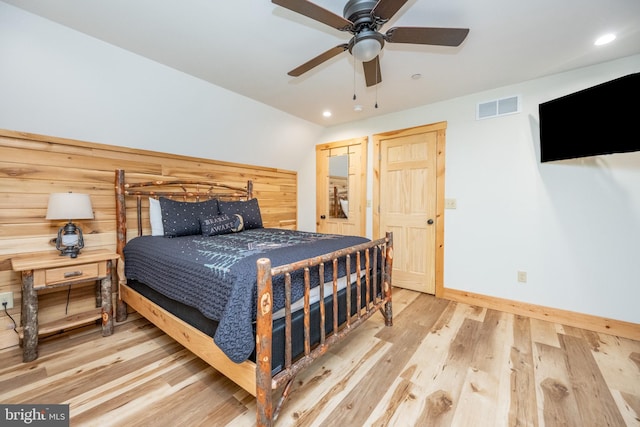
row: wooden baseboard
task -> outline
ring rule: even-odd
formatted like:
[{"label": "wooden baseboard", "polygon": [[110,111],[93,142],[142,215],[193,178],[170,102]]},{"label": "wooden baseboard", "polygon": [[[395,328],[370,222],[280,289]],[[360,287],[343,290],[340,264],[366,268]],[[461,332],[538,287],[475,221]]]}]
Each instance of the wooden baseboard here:
[{"label": "wooden baseboard", "polygon": [[453,289],[444,288],[441,297],[447,299],[471,305],[479,306],[533,318],[585,329],[600,333],[608,334],[640,341],[640,324],[611,319],[559,309],[547,307],[510,300]]}]

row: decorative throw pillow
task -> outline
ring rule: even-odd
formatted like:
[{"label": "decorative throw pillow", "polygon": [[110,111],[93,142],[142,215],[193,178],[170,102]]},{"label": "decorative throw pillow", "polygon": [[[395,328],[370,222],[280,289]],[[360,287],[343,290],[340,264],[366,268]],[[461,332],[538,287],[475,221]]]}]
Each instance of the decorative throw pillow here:
[{"label": "decorative throw pillow", "polygon": [[243,218],[237,214],[232,215],[226,214],[222,214],[217,216],[200,219],[200,226],[203,236],[213,236],[242,231],[243,227]]},{"label": "decorative throw pillow", "polygon": [[213,199],[202,202],[182,202],[160,197],[160,203],[165,237],[175,237],[189,235],[196,235],[201,234],[200,223],[200,218],[205,218],[219,215],[218,199]]},{"label": "decorative throw pillow", "polygon": [[152,236],[163,236],[164,232],[162,214],[159,200],[151,197],[149,199],[149,211],[150,223],[152,232]]},{"label": "decorative throw pillow", "polygon": [[219,209],[221,214],[238,214],[243,217],[244,225],[244,229],[247,230],[257,228],[263,228],[263,225],[259,205],[257,199],[251,199],[247,201],[219,201]]}]

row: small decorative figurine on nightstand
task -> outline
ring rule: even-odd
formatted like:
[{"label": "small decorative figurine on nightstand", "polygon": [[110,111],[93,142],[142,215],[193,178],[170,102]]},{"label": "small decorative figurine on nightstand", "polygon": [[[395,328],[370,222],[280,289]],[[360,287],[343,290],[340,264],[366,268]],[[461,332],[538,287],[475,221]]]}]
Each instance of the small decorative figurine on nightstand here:
[{"label": "small decorative figurine on nightstand", "polygon": [[72,222],[72,219],[93,219],[94,217],[90,198],[88,194],[84,194],[68,192],[69,193],[54,193],[50,195],[46,217],[49,220],[68,220],[68,223],[59,229],[56,241],[56,249],[60,251],[60,256],[68,256],[75,259],[84,245],[82,230]]}]

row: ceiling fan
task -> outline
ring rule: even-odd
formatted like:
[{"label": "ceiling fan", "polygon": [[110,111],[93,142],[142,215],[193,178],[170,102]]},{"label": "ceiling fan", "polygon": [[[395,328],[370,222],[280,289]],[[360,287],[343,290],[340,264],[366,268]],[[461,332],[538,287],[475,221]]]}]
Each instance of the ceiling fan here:
[{"label": "ceiling fan", "polygon": [[467,36],[469,29],[463,28],[411,27],[392,27],[385,34],[378,31],[408,0],[348,0],[343,11],[344,18],[307,0],[272,0],[273,3],[332,27],[353,34],[350,41],[332,48],[290,71],[288,75],[297,77],[339,54],[347,50],[358,60],[362,62],[367,86],[374,86],[382,81],[380,70],[379,54],[385,43],[399,43],[453,46],[459,46]]}]

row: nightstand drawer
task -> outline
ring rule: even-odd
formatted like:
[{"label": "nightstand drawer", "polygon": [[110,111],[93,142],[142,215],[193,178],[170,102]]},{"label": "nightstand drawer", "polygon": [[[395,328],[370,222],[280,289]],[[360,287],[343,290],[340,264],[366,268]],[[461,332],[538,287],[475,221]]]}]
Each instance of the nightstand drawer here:
[{"label": "nightstand drawer", "polygon": [[45,270],[45,285],[49,285],[63,282],[67,282],[79,280],[85,280],[99,277],[99,263],[89,263],[78,265],[49,269]]}]

